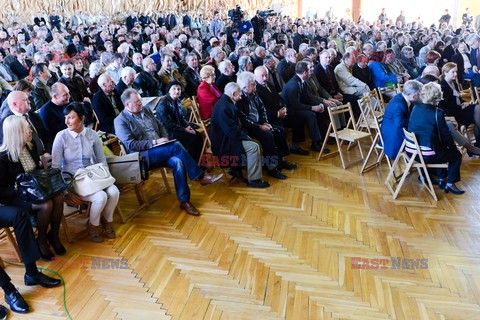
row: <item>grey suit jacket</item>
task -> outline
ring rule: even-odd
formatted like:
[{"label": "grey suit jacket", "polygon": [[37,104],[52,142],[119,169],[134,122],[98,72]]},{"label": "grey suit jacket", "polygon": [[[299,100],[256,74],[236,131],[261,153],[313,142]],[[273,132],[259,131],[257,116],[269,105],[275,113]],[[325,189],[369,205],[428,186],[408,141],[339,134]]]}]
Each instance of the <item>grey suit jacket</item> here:
[{"label": "grey suit jacket", "polygon": [[[115,133],[125,146],[129,152],[138,152],[145,157],[148,164],[148,149],[153,148],[153,141],[148,138],[146,132],[138,121],[125,109],[114,119]],[[149,118],[154,124],[154,128],[160,137],[167,137],[167,133],[164,127],[153,114],[151,110],[147,108],[143,108],[143,116]]]}]

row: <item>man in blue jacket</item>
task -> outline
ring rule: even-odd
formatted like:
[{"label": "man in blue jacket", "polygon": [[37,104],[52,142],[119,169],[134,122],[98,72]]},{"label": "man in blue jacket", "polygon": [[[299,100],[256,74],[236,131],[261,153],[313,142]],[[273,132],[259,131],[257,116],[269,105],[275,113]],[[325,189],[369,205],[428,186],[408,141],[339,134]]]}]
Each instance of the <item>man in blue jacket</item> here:
[{"label": "man in blue jacket", "polygon": [[422,85],[419,81],[411,80],[405,83],[403,90],[403,92],[395,96],[388,104],[386,108],[381,128],[382,135],[384,143],[384,153],[391,159],[395,159],[404,139],[403,128],[408,128],[408,122],[413,106],[418,100]]}]

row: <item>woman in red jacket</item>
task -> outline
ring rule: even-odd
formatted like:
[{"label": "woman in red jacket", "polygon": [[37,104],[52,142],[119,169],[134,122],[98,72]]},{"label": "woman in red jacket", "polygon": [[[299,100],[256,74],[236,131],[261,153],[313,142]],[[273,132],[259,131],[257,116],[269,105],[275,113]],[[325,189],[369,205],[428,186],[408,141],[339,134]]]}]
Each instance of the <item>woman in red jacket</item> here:
[{"label": "woman in red jacket", "polygon": [[200,77],[202,80],[197,90],[197,94],[199,105],[199,109],[200,115],[203,120],[209,119],[213,110],[214,106],[221,96],[223,94],[215,84],[215,69],[210,66],[204,66],[200,71]]}]

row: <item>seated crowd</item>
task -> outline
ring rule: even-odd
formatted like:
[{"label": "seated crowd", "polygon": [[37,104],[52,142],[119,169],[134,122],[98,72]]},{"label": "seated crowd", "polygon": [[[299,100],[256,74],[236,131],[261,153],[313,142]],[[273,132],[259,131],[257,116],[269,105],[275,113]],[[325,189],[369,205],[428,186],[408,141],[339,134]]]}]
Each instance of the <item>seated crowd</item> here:
[{"label": "seated crowd", "polygon": [[[480,35],[464,25],[457,29],[445,23],[425,27],[416,23],[377,21],[371,24],[362,20],[356,23],[347,20],[328,18],[293,19],[285,16],[263,17],[258,13],[249,21],[243,14],[239,22],[221,18],[219,11],[210,19],[186,13],[177,25],[175,14],[138,17],[134,11],[126,19],[98,18],[79,13],[62,22],[59,16],[36,17],[33,25],[14,23],[8,26],[0,22],[0,175],[0,207],[2,227],[13,226],[26,269],[25,280],[26,285],[59,286],[61,281],[45,276],[37,270],[35,262],[39,257],[50,262],[55,254],[62,255],[67,251],[58,238],[64,202],[74,206],[91,203],[87,228],[90,239],[95,242],[116,238],[112,223],[120,192],[115,185],[88,196],[81,196],[70,190],[42,203],[29,203],[15,193],[15,176],[40,168],[40,156],[52,154],[52,167],[72,174],[87,166],[106,162],[102,144],[92,126],[95,122],[98,130],[116,135],[129,152],[139,152],[146,160],[148,168],[168,167],[172,170],[179,207],[196,217],[200,213],[190,201],[190,190],[187,177],[204,185],[216,183],[223,175],[211,175],[201,149],[208,134],[216,164],[228,168],[228,173],[252,188],[267,188],[270,184],[262,179],[263,172],[276,179],[288,179],[284,170],[294,170],[298,166],[285,158],[290,154],[310,155],[304,144],[307,130],[310,140],[309,150],[319,152],[324,141],[334,144],[326,135],[330,119],[327,109],[351,102],[356,117],[360,112],[358,99],[379,87],[403,85],[402,93],[390,94],[382,128],[385,154],[392,159],[396,157],[404,140],[403,128],[417,134],[426,163],[449,162],[449,168],[437,171],[436,181],[445,192],[464,193],[455,185],[460,179],[461,156],[456,145],[465,147],[469,156],[480,155],[480,106],[463,100],[460,86],[480,87]],[[4,271],[0,267],[0,282],[12,311],[29,312],[29,306],[12,284]],[[181,106],[184,98],[198,102],[199,117],[208,125],[209,133],[202,132]],[[459,127],[474,124],[476,142],[472,145],[459,131]],[[153,109],[144,103],[157,97],[162,97]],[[30,216],[35,220],[38,232],[37,240],[32,231]],[[338,117],[338,127],[345,127],[346,119]],[[412,143],[408,140],[406,151],[411,150]]]}]

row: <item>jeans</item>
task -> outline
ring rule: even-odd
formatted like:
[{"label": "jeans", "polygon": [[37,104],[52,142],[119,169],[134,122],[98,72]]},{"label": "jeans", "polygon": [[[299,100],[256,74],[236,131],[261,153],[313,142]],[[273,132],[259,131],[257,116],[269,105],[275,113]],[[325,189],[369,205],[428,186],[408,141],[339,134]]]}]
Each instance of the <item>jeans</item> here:
[{"label": "jeans", "polygon": [[162,166],[169,166],[172,170],[174,179],[177,198],[180,202],[190,201],[190,191],[187,180],[187,173],[191,180],[197,180],[203,176],[203,171],[198,167],[197,162],[193,159],[180,142],[176,141],[177,142],[170,143],[148,150],[149,163],[150,165],[149,169],[153,169]]}]

